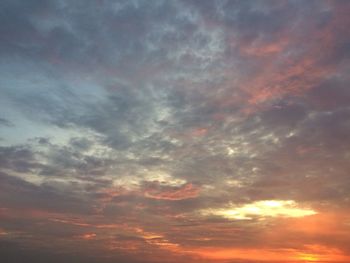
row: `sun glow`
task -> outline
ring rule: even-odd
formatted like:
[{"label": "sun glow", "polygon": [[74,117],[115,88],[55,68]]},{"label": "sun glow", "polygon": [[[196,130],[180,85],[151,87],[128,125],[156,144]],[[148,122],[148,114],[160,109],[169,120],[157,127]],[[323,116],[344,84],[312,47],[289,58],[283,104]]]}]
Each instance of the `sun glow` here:
[{"label": "sun glow", "polygon": [[320,260],[320,258],[315,255],[311,254],[300,254],[298,257],[299,260],[302,260],[308,262],[314,262]]},{"label": "sun glow", "polygon": [[283,249],[267,249],[245,248],[222,248],[205,247],[192,251],[192,252],[206,259],[217,260],[248,260],[248,262],[256,260],[259,260],[259,262],[280,262],[282,257],[285,261],[282,262],[305,262],[349,262],[349,257],[343,254],[339,251],[330,249],[326,247],[322,248],[323,250],[316,251],[309,253],[302,252],[296,249],[287,248]]},{"label": "sun glow", "polygon": [[292,217],[294,218],[307,216],[317,214],[317,212],[311,209],[300,208],[296,202],[292,200],[266,200],[254,202],[250,204],[246,204],[242,206],[217,209],[207,209],[202,211],[202,214],[207,215],[214,215],[221,216],[225,218],[232,219],[250,220],[254,217]]}]

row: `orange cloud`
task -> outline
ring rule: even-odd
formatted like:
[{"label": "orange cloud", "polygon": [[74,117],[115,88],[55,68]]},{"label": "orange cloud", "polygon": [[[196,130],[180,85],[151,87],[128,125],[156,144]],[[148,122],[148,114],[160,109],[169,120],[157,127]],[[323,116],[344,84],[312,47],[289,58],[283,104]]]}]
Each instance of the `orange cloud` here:
[{"label": "orange cloud", "polygon": [[114,198],[119,196],[126,195],[131,193],[132,192],[122,187],[116,187],[114,188],[106,188],[99,192],[100,196],[99,201],[100,201],[98,206],[96,207],[96,211],[99,213],[103,211],[103,209],[105,209],[108,204],[112,202]]},{"label": "orange cloud", "polygon": [[144,194],[147,198],[157,199],[168,200],[173,200],[173,201],[186,199],[193,198],[197,197],[199,193],[200,189],[199,188],[194,186],[190,183],[189,183],[179,187],[167,187],[153,188],[146,190]]},{"label": "orange cloud", "polygon": [[283,230],[287,235],[288,231],[291,235],[294,232],[303,233],[304,235],[315,236],[332,236],[345,237],[350,234],[350,229],[346,228],[346,223],[348,219],[348,215],[341,212],[335,213],[322,213],[307,217],[306,217],[301,220],[295,220],[291,219],[286,221],[280,225],[281,231]]},{"label": "orange cloud", "polygon": [[245,248],[214,248],[208,247],[206,248],[202,248],[193,250],[192,252],[206,259],[219,260],[255,260],[271,262],[272,261],[278,261],[283,258],[287,262],[295,259],[295,251],[286,249],[276,250],[263,249]]},{"label": "orange cloud", "polygon": [[80,236],[78,237],[85,240],[90,240],[95,238],[97,235],[94,233],[86,233],[88,234],[84,234]]}]

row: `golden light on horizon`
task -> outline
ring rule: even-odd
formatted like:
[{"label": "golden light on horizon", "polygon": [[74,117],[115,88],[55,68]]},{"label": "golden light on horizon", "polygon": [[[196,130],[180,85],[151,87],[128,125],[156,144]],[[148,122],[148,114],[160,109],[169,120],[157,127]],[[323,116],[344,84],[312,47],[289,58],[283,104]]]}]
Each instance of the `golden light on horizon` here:
[{"label": "golden light on horizon", "polygon": [[283,248],[277,249],[268,249],[246,248],[219,248],[207,247],[192,251],[192,253],[196,254],[206,259],[217,260],[232,260],[236,259],[243,260],[258,260],[262,262],[279,262],[282,257],[285,261],[283,262],[349,262],[349,257],[343,254],[339,251],[333,250],[323,246],[322,250],[306,253],[307,252],[302,252],[297,249],[287,249]]},{"label": "golden light on horizon", "polygon": [[298,260],[302,260],[308,262],[315,262],[321,259],[317,256],[312,254],[301,253],[303,254],[301,254],[298,256]]}]

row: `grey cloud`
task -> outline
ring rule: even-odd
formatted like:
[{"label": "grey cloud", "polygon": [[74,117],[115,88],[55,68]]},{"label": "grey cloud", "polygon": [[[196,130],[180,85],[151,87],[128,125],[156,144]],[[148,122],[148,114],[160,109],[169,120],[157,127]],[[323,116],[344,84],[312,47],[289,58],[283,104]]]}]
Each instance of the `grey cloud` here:
[{"label": "grey cloud", "polygon": [[350,92],[347,86],[346,78],[344,79],[335,77],[323,83],[319,86],[309,91],[308,97],[316,109],[335,111],[337,108],[341,108],[349,106],[350,100]]},{"label": "grey cloud", "polygon": [[83,204],[81,199],[70,192],[57,191],[56,189],[45,185],[39,186],[30,183],[18,178],[6,174],[2,172],[1,175],[1,193],[2,207],[14,207],[19,209],[23,208],[34,209],[41,209],[45,211],[60,212],[76,212],[87,213],[92,210],[88,203]]},{"label": "grey cloud", "polygon": [[93,263],[104,262],[109,263],[113,262],[117,260],[122,263],[140,263],[149,262],[149,261],[133,259],[130,255],[126,256],[118,255],[113,255],[113,259],[104,258],[104,259],[98,258],[90,253],[87,255],[86,251],[78,251],[62,253],[53,251],[48,249],[38,248],[32,248],[24,247],[17,243],[12,241],[2,241],[0,245],[0,253],[1,253],[3,262],[6,263],[19,262],[17,263],[34,262],[43,263],[49,261],[55,263],[64,262],[71,263],[75,262],[80,263]]},{"label": "grey cloud", "polygon": [[93,144],[93,142],[85,138],[73,138],[70,140],[70,144],[71,144],[73,148],[77,148],[79,150],[86,150],[90,149]]},{"label": "grey cloud", "polygon": [[3,168],[13,170],[17,172],[23,172],[21,173],[29,172],[34,169],[38,167],[40,167],[40,165],[35,159],[34,154],[31,150],[26,147],[22,146],[15,146],[13,147],[0,147],[0,162],[1,168]]},{"label": "grey cloud", "polygon": [[9,127],[13,127],[14,125],[12,122],[4,118],[0,118],[0,125],[2,126]]}]

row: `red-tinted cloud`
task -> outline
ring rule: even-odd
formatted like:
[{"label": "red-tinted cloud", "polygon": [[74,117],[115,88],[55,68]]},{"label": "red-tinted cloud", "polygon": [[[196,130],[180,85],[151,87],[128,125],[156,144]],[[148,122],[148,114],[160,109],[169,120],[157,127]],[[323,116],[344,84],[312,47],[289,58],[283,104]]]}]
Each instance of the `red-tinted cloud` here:
[{"label": "red-tinted cloud", "polygon": [[144,195],[148,198],[165,200],[169,200],[173,201],[187,199],[191,198],[195,198],[199,195],[200,189],[192,184],[188,183],[179,187],[171,187],[167,186],[155,185],[153,184],[146,189],[144,193]]}]

